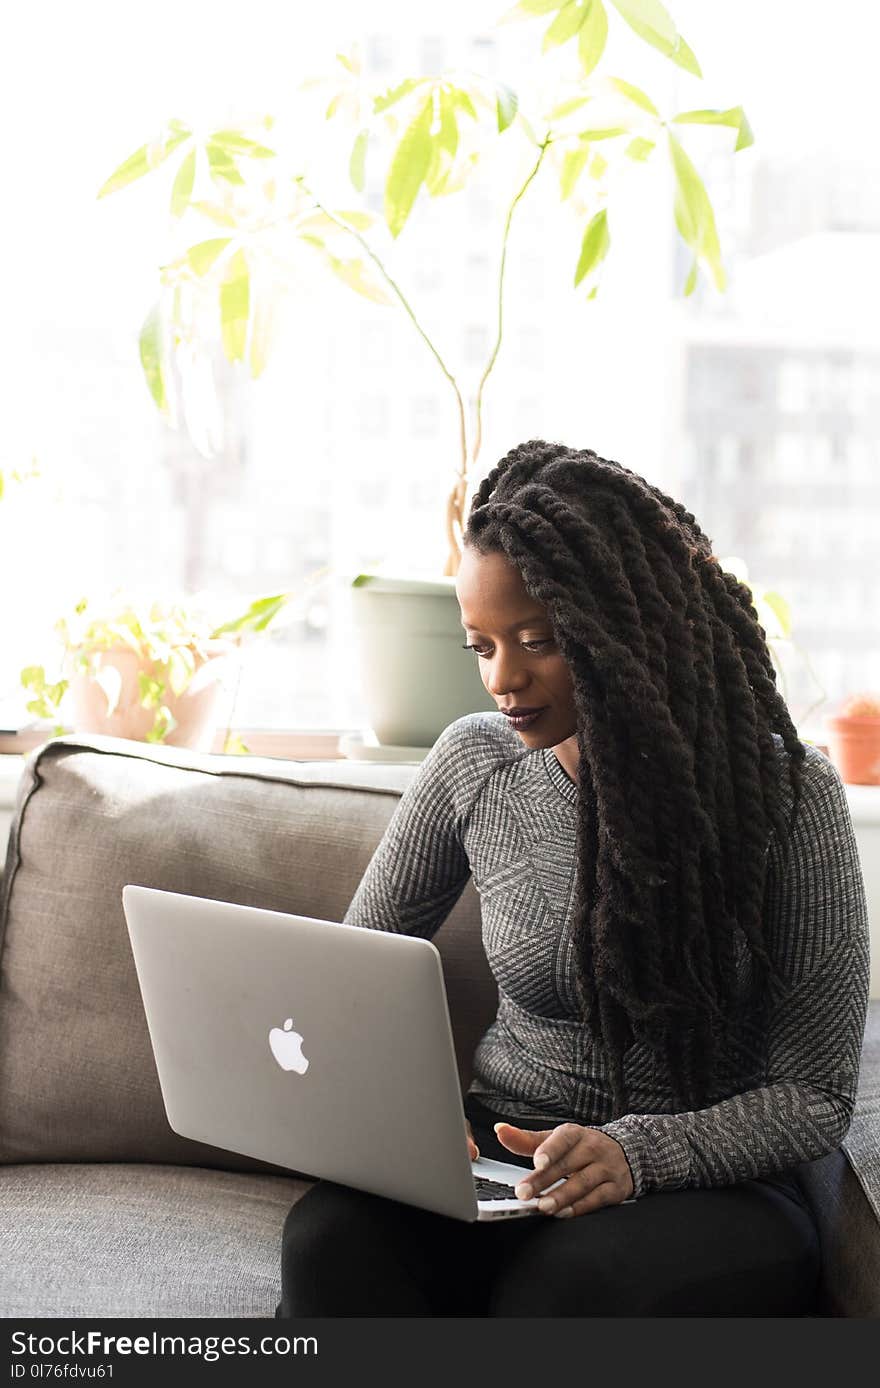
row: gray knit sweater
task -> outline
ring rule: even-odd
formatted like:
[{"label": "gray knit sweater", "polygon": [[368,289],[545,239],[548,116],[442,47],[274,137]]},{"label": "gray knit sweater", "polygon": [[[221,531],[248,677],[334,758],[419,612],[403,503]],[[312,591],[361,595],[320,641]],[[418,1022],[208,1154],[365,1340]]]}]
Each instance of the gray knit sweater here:
[{"label": "gray knit sweater", "polygon": [[[625,1057],[625,1075],[632,1111],[612,1122],[607,1062],[579,1016],[569,924],[575,882],[577,788],[550,749],[529,750],[499,712],[464,715],[445,729],[404,791],[344,918],[357,926],[432,937],[451,911],[471,875],[480,898],[484,948],[499,990],[498,1016],[477,1047],[470,1093],[507,1117],[545,1117],[549,1127],[567,1120],[599,1127],[622,1144],[638,1195],[662,1189],[724,1185],[786,1169],[798,1162],[817,1158],[838,1147],[849,1126],[854,1104],[868,993],[868,938],[866,900],[848,806],[841,780],[826,756],[808,744],[801,809],[787,867],[774,839],[769,850],[765,905],[767,947],[793,990],[760,1027],[745,1022],[716,1077],[710,1104],[696,1112],[674,1112],[667,1075],[650,1054],[635,1043]],[[739,975],[746,993],[750,959],[742,946]],[[782,767],[782,739],[775,737]]]}]

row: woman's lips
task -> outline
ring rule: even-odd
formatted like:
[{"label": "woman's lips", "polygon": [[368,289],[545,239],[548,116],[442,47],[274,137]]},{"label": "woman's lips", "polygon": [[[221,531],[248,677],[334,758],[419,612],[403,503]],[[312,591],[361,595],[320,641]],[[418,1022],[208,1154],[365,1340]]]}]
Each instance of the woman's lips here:
[{"label": "woman's lips", "polygon": [[547,708],[543,708],[526,715],[516,716],[505,712],[506,717],[515,730],[521,730],[529,727],[536,723]]}]

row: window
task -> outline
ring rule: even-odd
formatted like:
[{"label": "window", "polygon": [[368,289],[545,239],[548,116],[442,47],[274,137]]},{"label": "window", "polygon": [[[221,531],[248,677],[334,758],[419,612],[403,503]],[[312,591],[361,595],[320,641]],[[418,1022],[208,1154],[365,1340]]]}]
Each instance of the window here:
[{"label": "window", "polygon": [[[538,23],[498,27],[473,0],[446,0],[442,24],[423,6],[400,7],[400,24],[349,0],[301,17],[297,8],[252,0],[246,25],[215,25],[207,64],[203,27],[189,8],[158,0],[138,33],[135,64],[112,0],[91,0],[86,24],[75,6],[53,6],[53,42],[46,45],[43,7],[17,6],[14,51],[24,55],[3,80],[8,130],[27,112],[27,139],[9,141],[4,172],[18,210],[7,217],[2,364],[5,394],[0,441],[0,599],[4,605],[0,703],[20,703],[19,670],[54,658],[53,624],[76,596],[118,586],[210,593],[234,611],[255,594],[296,590],[290,623],[254,650],[238,699],[244,726],[358,726],[363,716],[344,577],[377,562],[396,535],[406,536],[426,567],[441,565],[445,480],[458,446],[456,405],[448,382],[399,303],[383,306],[345,290],[315,254],[278,296],[275,344],[259,381],[212,349],[190,371],[176,430],[151,403],[138,357],[138,334],[183,226],[168,216],[174,160],[133,186],[98,201],[100,183],[171,115],[211,130],[271,110],[278,142],[295,127],[300,79],[333,69],[334,53],[359,37],[368,84],[389,87],[418,68],[477,67],[514,87],[527,110],[533,79],[548,82]],[[756,130],[756,147],[732,157],[730,130],[680,130],[712,194],[731,291],[724,297],[708,285],[679,298],[691,261],[675,234],[671,204],[656,189],[642,204],[635,164],[598,298],[590,304],[572,290],[578,228],[558,202],[558,175],[545,168],[519,204],[510,237],[504,344],[485,393],[480,477],[517,441],[536,434],[597,447],[684,500],[712,539],[790,601],[797,630],[830,700],[846,692],[840,682],[880,685],[871,631],[880,404],[880,319],[875,292],[880,180],[872,130],[859,106],[874,83],[871,8],[846,0],[835,7],[835,62],[828,61],[825,7],[804,2],[794,49],[784,8],[743,0],[733,20],[694,0],[669,6],[704,68],[707,103],[742,101]],[[379,226],[374,240],[469,400],[495,339],[494,295],[503,216],[517,181],[499,157],[462,193],[419,205],[398,239]],[[371,154],[366,195],[357,195],[346,174],[354,128],[345,130],[345,156],[314,156],[310,173],[330,205],[383,215],[386,167]],[[681,109],[689,79],[643,47],[644,84],[662,112]],[[617,23],[621,73],[640,42]],[[813,700],[806,686],[793,694],[793,714]],[[815,72],[823,72],[822,109],[815,101]],[[35,80],[53,101],[33,101]],[[505,132],[502,153],[521,135]]]}]

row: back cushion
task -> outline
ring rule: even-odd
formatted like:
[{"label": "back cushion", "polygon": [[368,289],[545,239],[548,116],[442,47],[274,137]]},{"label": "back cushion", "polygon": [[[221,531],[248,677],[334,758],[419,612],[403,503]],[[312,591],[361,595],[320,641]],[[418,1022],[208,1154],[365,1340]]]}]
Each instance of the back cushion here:
[{"label": "back cushion", "polygon": [[[122,907],[122,887],[128,882],[336,921],[341,920],[415,766],[336,762],[313,763],[200,754],[112,739],[71,737],[53,741],[31,756],[23,774],[10,838],[0,912],[0,1161],[163,1161],[249,1171],[275,1168],[176,1136],[166,1121]],[[442,953],[463,1086],[477,1041],[495,1013],[496,993],[481,945],[479,901],[471,881],[434,941]]]}]

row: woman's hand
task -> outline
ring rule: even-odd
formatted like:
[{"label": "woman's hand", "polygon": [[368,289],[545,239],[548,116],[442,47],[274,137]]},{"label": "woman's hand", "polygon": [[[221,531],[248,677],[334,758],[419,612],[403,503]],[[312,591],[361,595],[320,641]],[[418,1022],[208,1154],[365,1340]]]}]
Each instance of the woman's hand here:
[{"label": "woman's hand", "polygon": [[476,1160],[479,1156],[479,1150],[475,1142],[470,1122],[466,1118],[465,1122],[466,1128],[469,1159]]},{"label": "woman's hand", "polygon": [[533,1155],[535,1172],[525,1172],[521,1183],[516,1186],[516,1196],[527,1200],[561,1179],[562,1184],[539,1200],[538,1210],[561,1218],[584,1214],[606,1205],[621,1203],[633,1195],[633,1181],[623,1149],[617,1141],[599,1130],[569,1122],[550,1130],[531,1132],[500,1121],[494,1128],[503,1146],[520,1155]]}]

